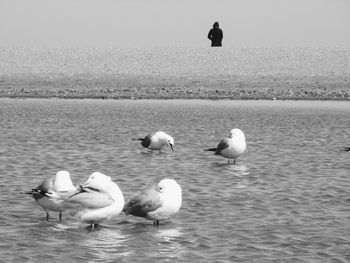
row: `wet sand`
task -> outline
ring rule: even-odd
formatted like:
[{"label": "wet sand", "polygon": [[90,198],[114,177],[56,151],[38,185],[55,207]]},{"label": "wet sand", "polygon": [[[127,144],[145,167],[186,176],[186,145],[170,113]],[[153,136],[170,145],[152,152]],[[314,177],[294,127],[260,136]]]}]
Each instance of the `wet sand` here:
[{"label": "wet sand", "polygon": [[241,49],[227,49],[155,48],[146,50],[118,49],[52,49],[17,48],[13,49],[0,49],[0,97],[25,98],[61,98],[136,99],[279,99],[302,100],[350,100],[350,50],[338,48],[334,49],[327,48],[311,49],[304,48],[278,49],[251,48]]}]

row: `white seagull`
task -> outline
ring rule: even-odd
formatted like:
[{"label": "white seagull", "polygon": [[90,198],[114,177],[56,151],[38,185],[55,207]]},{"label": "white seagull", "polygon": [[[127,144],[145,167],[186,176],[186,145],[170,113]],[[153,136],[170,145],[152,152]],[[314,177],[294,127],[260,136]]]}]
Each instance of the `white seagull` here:
[{"label": "white seagull", "polygon": [[99,172],[94,172],[82,186],[79,192],[74,194],[69,197],[67,201],[81,205],[81,210],[76,214],[82,221],[87,223],[91,225],[91,230],[101,222],[111,219],[119,214],[122,210],[124,206],[124,197],[122,192],[116,183],[113,182],[110,177],[106,175]]},{"label": "white seagull", "polygon": [[182,202],[182,191],[181,187],[175,180],[171,179],[162,179],[158,184],[154,190],[154,188],[142,191],[142,192],[134,197],[129,201],[128,201],[123,210],[126,215],[131,214],[135,216],[142,217],[153,221],[153,225],[159,226],[159,220],[164,220],[170,217],[174,214],[178,212],[181,206]]},{"label": "white seagull", "polygon": [[150,133],[146,136],[147,137],[135,139],[137,140],[140,140],[142,146],[151,150],[157,150],[161,151],[164,146],[170,146],[173,151],[173,147],[175,146],[173,137],[172,137],[164,132],[163,131],[159,131],[155,133]]},{"label": "white seagull", "polygon": [[59,198],[73,192],[77,189],[73,184],[71,180],[70,175],[68,171],[59,171],[54,178],[46,178],[40,185],[33,189],[23,193],[32,195],[35,200],[38,204],[40,206],[46,211],[46,216],[47,222],[49,219],[49,211],[59,212],[59,220],[63,219],[62,218],[62,213],[67,207],[65,203]]},{"label": "white seagull", "polygon": [[204,150],[206,151],[215,151],[215,153],[213,154],[220,155],[223,157],[228,159],[228,163],[230,164],[230,159],[234,159],[234,164],[236,163],[236,159],[245,151],[246,147],[245,135],[244,134],[240,129],[236,128],[235,128],[230,131],[230,134],[228,138],[225,138],[221,140],[216,148],[212,148]]}]

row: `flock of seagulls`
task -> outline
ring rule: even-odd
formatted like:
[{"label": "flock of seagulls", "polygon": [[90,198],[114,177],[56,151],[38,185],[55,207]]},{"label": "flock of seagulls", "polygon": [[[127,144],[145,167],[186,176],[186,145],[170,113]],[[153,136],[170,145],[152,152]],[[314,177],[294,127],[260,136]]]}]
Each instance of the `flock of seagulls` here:
[{"label": "flock of seagulls", "polygon": [[[182,190],[180,185],[173,179],[162,179],[155,188],[144,190],[139,194],[125,202],[123,193],[117,184],[112,181],[111,177],[99,172],[92,173],[85,183],[74,187],[69,172],[65,171],[59,171],[54,178],[46,178],[37,188],[22,193],[32,195],[37,204],[43,208],[46,212],[46,219],[49,220],[49,211],[59,212],[59,219],[62,220],[62,212],[67,210],[72,211],[78,219],[85,223],[89,224],[92,231],[99,223],[114,218],[122,212],[147,219],[153,220],[155,226],[159,226],[159,221],[167,219],[179,211],[182,203]],[[60,187],[56,187],[56,182],[60,182]]]},{"label": "flock of seagulls", "polygon": [[[49,211],[59,212],[59,220],[62,220],[62,212],[67,210],[72,212],[83,222],[89,224],[92,231],[99,223],[114,218],[123,212],[127,215],[132,215],[138,217],[142,217],[153,221],[153,226],[159,226],[160,222],[169,218],[178,212],[182,204],[182,190],[180,185],[173,179],[163,179],[153,188],[143,190],[138,194],[129,200],[125,201],[123,193],[117,184],[112,181],[111,177],[99,172],[95,172],[91,174],[85,183],[74,186],[68,171],[59,171],[54,178],[47,178],[38,186],[34,189],[22,193],[31,195],[39,206],[45,210],[46,214],[46,219],[49,220]],[[214,154],[219,155],[227,159],[229,164],[232,158],[236,164],[236,159],[245,151],[246,145],[244,133],[239,129],[236,128],[231,130],[228,138],[222,139],[216,147],[207,149],[204,151],[214,151]],[[148,134],[145,138],[134,139],[140,140],[142,146],[152,151],[157,150],[161,151],[165,146],[169,146],[173,150],[175,145],[173,137],[161,131]]]}]

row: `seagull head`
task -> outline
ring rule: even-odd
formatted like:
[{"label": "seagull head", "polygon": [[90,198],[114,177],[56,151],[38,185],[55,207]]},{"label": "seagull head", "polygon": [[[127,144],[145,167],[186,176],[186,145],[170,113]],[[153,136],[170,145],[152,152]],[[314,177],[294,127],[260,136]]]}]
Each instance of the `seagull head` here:
[{"label": "seagull head", "polygon": [[244,139],[245,141],[245,136],[242,130],[238,129],[239,128],[235,128],[230,131],[230,136],[228,137],[233,138]]},{"label": "seagull head", "polygon": [[154,134],[159,138],[159,140],[163,142],[164,145],[170,146],[173,151],[174,146],[175,148],[174,138],[166,133],[162,131],[159,131]]},{"label": "seagull head", "polygon": [[111,181],[111,177],[108,176],[99,172],[93,172],[83,186],[83,188],[88,188],[93,189],[99,191],[104,191],[108,186]]},{"label": "seagull head", "polygon": [[180,193],[180,195],[182,191],[180,185],[173,179],[164,179],[160,181],[156,187],[156,191],[160,192],[161,193]]}]

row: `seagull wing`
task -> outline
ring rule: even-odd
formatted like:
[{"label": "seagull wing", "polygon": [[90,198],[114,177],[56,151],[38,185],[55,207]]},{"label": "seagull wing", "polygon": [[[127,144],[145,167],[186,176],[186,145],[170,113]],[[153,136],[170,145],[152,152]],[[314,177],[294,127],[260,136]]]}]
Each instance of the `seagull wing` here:
[{"label": "seagull wing", "polygon": [[126,204],[124,208],[124,212],[127,214],[131,214],[135,216],[146,217],[148,212],[150,212],[154,211],[159,208],[162,204],[161,199],[158,192],[157,191],[153,189],[149,189],[142,192],[138,195],[133,198]]},{"label": "seagull wing", "polygon": [[107,195],[96,190],[87,188],[82,188],[79,192],[75,193],[72,195],[66,200],[69,202],[76,203],[84,207],[89,208],[100,208],[108,206],[112,204],[113,204],[114,200]]},{"label": "seagull wing", "polygon": [[229,139],[227,138],[223,139],[219,142],[219,143],[215,151],[215,154],[220,155],[221,151],[222,151],[227,148],[229,147]]},{"label": "seagull wing", "polygon": [[148,148],[151,142],[151,137],[155,134],[151,133],[149,134],[143,139],[142,140],[141,145],[146,148]]}]

